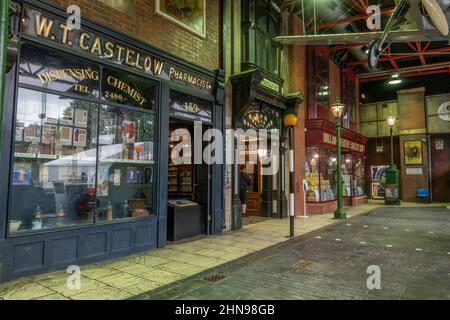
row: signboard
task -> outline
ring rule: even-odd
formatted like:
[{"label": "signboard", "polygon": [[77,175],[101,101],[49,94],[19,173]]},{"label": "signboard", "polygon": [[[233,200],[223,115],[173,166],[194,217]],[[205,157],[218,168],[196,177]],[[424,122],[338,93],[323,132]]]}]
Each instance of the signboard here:
[{"label": "signboard", "polygon": [[60,45],[74,49],[90,56],[107,60],[127,67],[142,72],[170,81],[177,83],[212,94],[214,79],[186,69],[179,65],[152,54],[136,48],[131,47],[108,37],[84,28],[78,30],[69,28],[63,21],[52,16],[30,7],[25,7],[23,23],[21,27],[22,33],[33,38],[42,39],[56,43]]},{"label": "signboard", "polygon": [[207,100],[202,99],[189,95],[184,94],[176,91],[171,91],[170,96],[170,113],[172,116],[179,117],[196,121],[199,121],[211,123],[212,121],[212,110],[210,104]]},{"label": "signboard", "polygon": [[406,168],[406,174],[409,175],[423,175],[423,168]]}]

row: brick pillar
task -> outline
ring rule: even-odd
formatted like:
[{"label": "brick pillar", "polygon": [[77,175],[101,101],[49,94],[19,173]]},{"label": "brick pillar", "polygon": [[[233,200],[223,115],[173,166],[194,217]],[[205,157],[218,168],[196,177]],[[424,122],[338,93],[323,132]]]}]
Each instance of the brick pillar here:
[{"label": "brick pillar", "polygon": [[[307,105],[306,101],[299,106],[297,115],[298,119],[294,137],[295,145],[294,151],[295,155],[294,177],[295,185],[295,211],[296,215],[304,214],[304,195],[302,183],[305,176],[305,122],[307,109]],[[286,48],[288,51],[289,66],[288,73],[288,84],[289,92],[301,92],[306,98],[307,94],[307,75],[306,52],[306,47],[298,45],[291,45]],[[291,15],[289,21],[289,34],[302,34],[302,24],[296,15]],[[285,190],[289,190],[288,186]]]},{"label": "brick pillar", "polygon": [[[398,91],[398,106],[400,145],[400,161],[401,165],[400,170],[402,195],[402,201],[412,202],[416,201],[416,196],[418,188],[424,188],[429,190],[429,164],[428,157],[429,147],[427,142],[426,129],[425,100],[425,88],[416,88],[414,89]],[[406,143],[417,142],[422,150],[421,155],[422,163],[412,164],[407,164],[408,160],[408,155],[405,149]]]}]

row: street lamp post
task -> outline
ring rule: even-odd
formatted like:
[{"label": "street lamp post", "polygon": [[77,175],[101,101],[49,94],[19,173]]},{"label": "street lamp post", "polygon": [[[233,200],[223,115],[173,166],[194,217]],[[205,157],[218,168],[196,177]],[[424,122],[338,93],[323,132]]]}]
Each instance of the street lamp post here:
[{"label": "street lamp post", "polygon": [[393,132],[393,127],[395,126],[396,122],[396,117],[391,114],[386,120],[386,122],[390,129],[391,150],[391,159],[390,166],[391,168],[395,167],[394,162],[394,148],[393,143],[394,145]]},{"label": "street lamp post", "polygon": [[294,129],[297,124],[297,116],[293,114],[287,114],[284,118],[284,124],[286,125],[287,129],[289,144],[289,151],[290,175],[289,179],[290,191],[289,205],[290,219],[290,237],[294,239],[295,231],[295,200],[294,177]]},{"label": "street lamp post", "polygon": [[335,120],[336,125],[337,143],[337,209],[334,214],[334,219],[345,220],[346,218],[346,213],[343,207],[343,190],[342,167],[341,142],[341,120],[344,110],[344,106],[337,97],[335,103],[331,107],[331,112]]},{"label": "street lamp post", "polygon": [[400,205],[399,186],[399,171],[394,163],[394,144],[393,129],[396,124],[397,120],[395,116],[391,114],[386,120],[386,122],[390,129],[391,151],[391,157],[390,166],[386,172],[385,198],[385,205]]}]

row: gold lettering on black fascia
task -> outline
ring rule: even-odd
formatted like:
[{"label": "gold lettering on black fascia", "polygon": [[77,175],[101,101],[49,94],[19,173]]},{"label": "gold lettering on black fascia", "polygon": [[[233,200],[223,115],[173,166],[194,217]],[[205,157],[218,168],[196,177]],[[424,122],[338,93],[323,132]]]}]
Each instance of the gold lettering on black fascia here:
[{"label": "gold lettering on black fascia", "polygon": [[36,32],[37,35],[46,38],[50,38],[52,29],[54,24],[54,22],[48,18],[43,16],[39,14],[35,14]]},{"label": "gold lettering on black fascia", "polygon": [[132,98],[142,107],[146,104],[147,100],[134,88],[128,84],[119,79],[116,78],[112,76],[108,76],[107,79],[107,83],[111,86],[116,88],[125,93]]},{"label": "gold lettering on black fascia", "polygon": [[73,69],[61,69],[50,71],[44,72],[38,75],[39,78],[43,84],[61,79],[65,79],[69,80],[74,79],[80,81],[86,79],[98,81],[100,77],[99,72],[88,69],[72,68]]}]

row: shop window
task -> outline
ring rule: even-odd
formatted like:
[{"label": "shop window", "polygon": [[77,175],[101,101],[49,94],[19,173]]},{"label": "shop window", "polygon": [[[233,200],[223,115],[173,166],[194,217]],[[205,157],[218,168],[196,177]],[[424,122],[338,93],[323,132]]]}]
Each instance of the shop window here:
[{"label": "shop window", "polygon": [[356,83],[355,79],[353,75],[343,71],[341,82],[342,86],[341,91],[342,89],[342,101],[345,106],[343,117],[343,124],[345,128],[350,128],[350,122],[355,124],[356,120],[356,107],[357,109],[356,100],[356,93],[355,89],[356,87]]},{"label": "shop window", "polygon": [[36,46],[25,44],[21,46],[21,55],[19,67],[19,82],[22,84],[55,91],[65,94],[78,95],[76,96],[91,98],[98,98],[99,94],[99,89],[100,71],[99,67],[91,63],[87,60],[78,59],[72,56],[61,54],[55,51]]},{"label": "shop window", "polygon": [[38,230],[93,223],[93,217],[95,209],[95,188],[97,148],[92,139],[96,134],[96,122],[93,115],[98,111],[98,106],[81,100],[71,99],[26,89],[19,89],[18,96],[15,139],[9,211],[11,232]]},{"label": "shop window", "polygon": [[343,154],[342,159],[342,172],[344,188],[343,189],[343,196],[346,197],[352,197],[353,193],[352,191],[353,179],[353,158],[351,154]]},{"label": "shop window", "polygon": [[306,162],[305,166],[306,178],[308,186],[307,202],[324,202],[336,200],[336,190],[337,186],[336,181],[337,163],[336,152],[329,149],[322,149],[313,147],[311,148],[307,148],[306,153]]},{"label": "shop window", "polygon": [[[305,166],[306,178],[308,185],[307,202],[313,203],[320,202],[324,202],[336,200],[337,192],[337,157],[336,150],[326,148],[306,147],[306,161]],[[364,184],[365,182],[364,177],[365,163],[364,159],[356,154],[348,153],[344,153],[342,156],[343,197],[357,197],[366,195]]]},{"label": "shop window", "polygon": [[329,59],[328,54],[326,51],[319,48],[311,48],[309,51],[309,80],[310,78],[309,87],[310,87],[309,94],[309,118],[317,118],[319,113],[317,109],[321,108],[323,110],[321,114],[328,114],[328,111],[330,99],[329,76]]},{"label": "shop window", "polygon": [[97,201],[98,206],[97,213],[100,221],[105,221],[121,219],[132,217],[144,217],[152,214],[154,165],[154,114],[103,105],[100,110],[99,143],[99,157],[97,173]]},{"label": "shop window", "polygon": [[[154,201],[154,140],[155,120],[154,109],[156,86],[151,80],[131,75],[127,77],[121,74],[55,51],[39,57],[33,56],[32,51],[41,52],[39,47],[23,45],[20,63],[18,96],[15,118],[14,154],[11,172],[11,182],[9,200],[9,234],[16,234],[102,223],[123,219],[152,216]],[[104,86],[102,101],[98,96],[99,83],[108,83],[107,77],[112,76],[121,81],[111,87]],[[98,77],[87,77],[88,71],[98,73]],[[105,96],[108,88],[114,98]],[[124,94],[123,100],[114,95]],[[48,81],[42,81],[46,76]]]},{"label": "shop window", "polygon": [[364,196],[366,195],[365,184],[365,161],[363,158],[359,157],[360,158],[356,158],[354,166],[354,173],[353,188],[354,196],[358,197],[360,196]]},{"label": "shop window", "polygon": [[273,0],[260,1],[250,0],[242,1],[243,41],[243,62],[257,65],[261,68],[277,76],[281,76],[281,56],[282,46],[272,39],[281,34],[281,25],[282,19],[280,6]]}]

